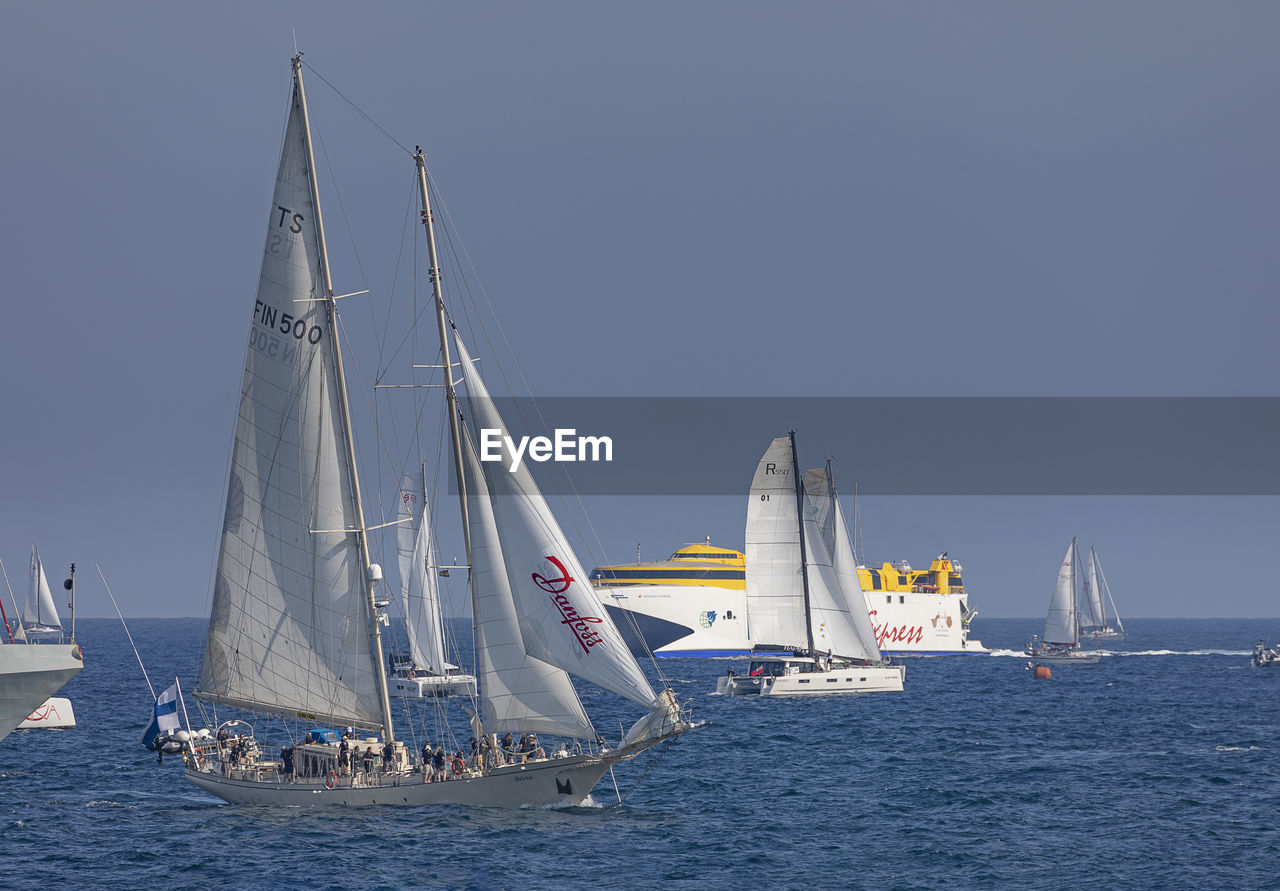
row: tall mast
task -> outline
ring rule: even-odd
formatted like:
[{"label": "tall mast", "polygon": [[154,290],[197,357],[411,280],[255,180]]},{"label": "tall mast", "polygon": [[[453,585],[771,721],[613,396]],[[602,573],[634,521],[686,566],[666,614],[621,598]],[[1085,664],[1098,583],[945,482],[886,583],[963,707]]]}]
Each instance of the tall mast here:
[{"label": "tall mast", "polygon": [[805,628],[809,653],[816,657],[811,615],[809,581],[804,531],[805,512],[803,479],[800,474],[796,449],[794,429],[789,434],[793,460],[793,477],[795,481],[799,524],[799,536],[804,600]]},{"label": "tall mast", "polygon": [[418,147],[414,155],[417,169],[420,195],[422,220],[426,231],[430,277],[436,309],[443,372],[454,457],[454,463],[461,514],[465,554],[468,567],[472,566],[469,520],[458,407],[448,334],[449,328],[442,292],[442,276],[439,268],[424,153]]},{"label": "tall mast", "polygon": [[390,742],[395,740],[386,678],[374,579],[360,491],[350,411],[343,365],[336,306],[323,225],[309,119],[301,68],[301,53],[291,59],[302,119],[309,182],[314,211],[323,292],[321,296],[325,306],[326,320],[332,339],[335,371],[355,518],[355,532],[360,550],[370,626],[372,668],[383,717],[384,740]]}]

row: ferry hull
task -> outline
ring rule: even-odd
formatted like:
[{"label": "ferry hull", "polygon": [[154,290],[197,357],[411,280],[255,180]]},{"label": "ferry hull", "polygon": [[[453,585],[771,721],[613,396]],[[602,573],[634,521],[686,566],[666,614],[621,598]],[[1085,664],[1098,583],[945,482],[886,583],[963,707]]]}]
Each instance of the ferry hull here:
[{"label": "ferry hull", "polygon": [[[643,642],[637,642],[634,628],[648,641],[650,628],[659,629],[661,642],[653,651],[657,657],[723,657],[761,654],[750,634],[745,591],[708,587],[674,586],[633,586],[608,590],[611,602],[606,606],[620,629],[630,629],[629,644],[636,655],[646,655]],[[884,655],[903,656],[988,654],[980,641],[970,639],[962,614],[962,595],[869,591],[864,594],[879,647]]]}]

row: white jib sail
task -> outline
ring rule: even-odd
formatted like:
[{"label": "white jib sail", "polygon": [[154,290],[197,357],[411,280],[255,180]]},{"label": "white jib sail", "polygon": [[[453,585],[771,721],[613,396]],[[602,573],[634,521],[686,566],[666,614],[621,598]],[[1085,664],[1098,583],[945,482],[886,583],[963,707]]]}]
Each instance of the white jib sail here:
[{"label": "white jib sail", "polygon": [[[1103,602],[1110,604],[1112,620],[1119,631],[1124,632],[1122,621],[1110,592],[1103,569],[1095,551],[1091,545],[1091,561],[1092,567],[1100,584]],[[1107,621],[1104,614],[1104,623]]]},{"label": "white jib sail", "polygon": [[1090,614],[1088,623],[1100,629],[1106,625],[1105,610],[1098,581],[1096,566],[1096,559],[1091,548],[1091,556],[1088,569],[1084,580],[1086,597]]},{"label": "white jib sail", "polygon": [[22,613],[22,621],[27,631],[40,631],[61,630],[61,622],[43,568],[37,547],[33,544],[31,556],[28,595]]},{"label": "white jib sail", "polygon": [[842,591],[834,570],[829,552],[820,532],[811,500],[807,495],[804,500],[806,513],[803,526],[809,590],[809,619],[816,653],[830,652],[833,656],[878,662],[878,651],[871,653],[865,652],[854,625],[848,601]]},{"label": "white jib sail", "polygon": [[758,464],[750,490],[745,531],[746,592],[751,640],[755,644],[805,648],[809,645],[805,628],[804,593],[800,546],[800,527],[790,437],[780,437],[773,440]]},{"label": "white jib sail", "polygon": [[587,739],[595,738],[593,729],[568,675],[561,669],[527,654],[506,570],[491,500],[478,459],[469,439],[463,442],[471,548],[471,583],[482,722],[486,732],[496,733],[533,731]]},{"label": "white jib sail", "polygon": [[260,279],[253,307],[209,627],[197,694],[209,701],[339,723],[380,727],[365,589],[336,377],[335,344],[324,303],[315,208],[309,186],[300,100],[295,86],[268,223]]},{"label": "white jib sail", "polygon": [[1045,642],[1054,644],[1073,645],[1078,642],[1078,635],[1073,563],[1075,544],[1074,539],[1066,553],[1058,574],[1046,619],[1043,636]]},{"label": "white jib sail", "polygon": [[856,645],[850,644],[850,651],[842,654],[852,658],[876,662],[882,658],[867,608],[847,527],[828,468],[806,470],[804,479],[808,501],[812,504],[814,521],[829,552],[832,566],[845,609],[857,640]]},{"label": "white jib sail", "polygon": [[[655,700],[654,692],[600,600],[527,468],[523,464],[511,473],[505,460],[482,462],[524,643],[529,654],[619,695],[649,707]],[[502,436],[510,435],[460,337],[454,337],[464,372],[472,424],[476,430],[498,430]]]},{"label": "white jib sail", "polygon": [[428,501],[425,485],[425,472],[420,468],[416,474],[404,474],[399,495],[398,553],[401,585],[401,594],[411,658],[418,669],[442,676],[452,667],[445,658],[442,622],[443,618],[435,565],[434,546],[430,536]]}]

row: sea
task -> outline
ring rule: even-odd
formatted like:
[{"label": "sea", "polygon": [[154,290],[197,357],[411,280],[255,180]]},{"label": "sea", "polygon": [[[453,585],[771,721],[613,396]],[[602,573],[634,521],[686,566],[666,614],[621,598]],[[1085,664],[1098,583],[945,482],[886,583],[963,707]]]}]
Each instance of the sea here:
[{"label": "sea", "polygon": [[[1042,624],[1036,619],[978,619],[972,629],[993,655],[907,658],[905,693],[811,698],[733,698],[713,696],[717,678],[744,659],[662,659],[659,669],[704,724],[659,754],[627,763],[598,785],[586,807],[499,810],[464,808],[278,809],[229,805],[194,788],[182,777],[180,757],[158,760],[136,742],[152,711],[149,688],[120,621],[97,619],[77,623],[86,668],[62,691],[74,703],[78,729],[17,731],[0,743],[0,886],[180,888],[713,888],[1280,888],[1280,669],[1252,669],[1249,650],[1258,639],[1280,640],[1280,619],[1130,619],[1127,639],[1096,665],[1054,669],[1051,679],[1035,679],[1019,648]],[[138,619],[128,627],[157,692],[179,678],[185,691],[193,688],[205,623],[196,619]],[[600,690],[586,689],[583,699],[601,735],[614,740],[639,709]],[[187,694],[187,711],[197,721],[197,703]]]}]

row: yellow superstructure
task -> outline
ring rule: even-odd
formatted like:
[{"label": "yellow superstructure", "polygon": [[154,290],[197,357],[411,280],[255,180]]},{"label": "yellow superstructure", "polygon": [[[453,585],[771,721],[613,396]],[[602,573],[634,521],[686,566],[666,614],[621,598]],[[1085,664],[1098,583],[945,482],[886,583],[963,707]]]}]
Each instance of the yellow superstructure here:
[{"label": "yellow superstructure", "polygon": [[734,590],[745,590],[745,555],[740,551],[712,546],[708,542],[686,546],[678,550],[666,561],[605,566],[594,569],[590,577],[592,584],[598,587],[619,587],[645,585],[712,587]]},{"label": "yellow superstructure", "polygon": [[951,559],[944,553],[935,558],[927,570],[914,570],[904,560],[896,564],[885,561],[879,569],[860,567],[858,573],[864,591],[965,594],[960,565]]}]

